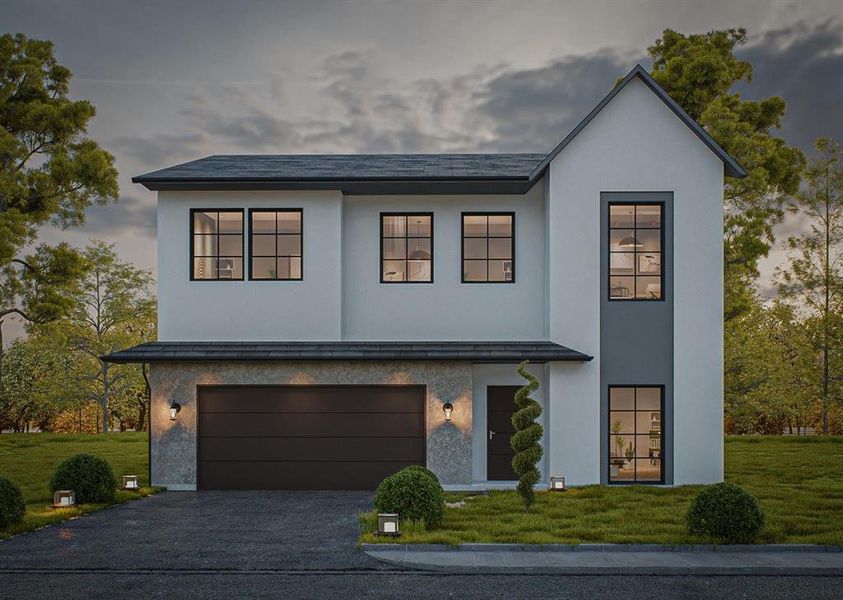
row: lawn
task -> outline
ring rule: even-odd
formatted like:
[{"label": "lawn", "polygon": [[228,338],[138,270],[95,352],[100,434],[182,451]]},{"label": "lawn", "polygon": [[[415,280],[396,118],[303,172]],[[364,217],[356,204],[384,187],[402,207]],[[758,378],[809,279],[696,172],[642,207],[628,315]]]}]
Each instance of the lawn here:
[{"label": "lawn", "polygon": [[[436,529],[425,531],[410,524],[402,525],[402,542],[456,544],[466,542],[527,543],[644,543],[683,544],[709,543],[713,540],[690,536],[685,530],[684,516],[694,495],[700,490],[700,485],[674,488],[586,486],[561,493],[540,492],[532,512],[525,513],[515,492],[506,491],[475,495],[450,495],[449,500],[464,499],[466,507],[447,509],[444,523]],[[757,497],[766,516],[766,523],[758,543],[807,543],[843,545],[843,437],[755,437],[728,437],[725,446],[726,479],[743,486]],[[362,542],[389,542],[395,540],[373,536],[374,518],[372,514],[361,515]]]},{"label": "lawn", "polygon": [[105,508],[106,504],[91,504],[65,509],[52,509],[49,482],[57,465],[66,458],[82,452],[94,454],[108,461],[119,481],[122,474],[137,474],[143,487],[137,491],[118,491],[115,504],[153,493],[158,490],[148,487],[148,434],[128,432],[96,435],[54,434],[0,434],[0,475],[13,481],[21,487],[27,507],[25,520],[19,525],[6,529],[0,529],[0,539],[22,532]]}]

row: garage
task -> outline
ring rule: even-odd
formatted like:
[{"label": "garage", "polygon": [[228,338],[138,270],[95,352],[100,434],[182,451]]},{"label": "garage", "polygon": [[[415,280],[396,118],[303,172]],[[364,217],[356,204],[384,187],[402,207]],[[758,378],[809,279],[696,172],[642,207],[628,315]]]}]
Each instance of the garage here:
[{"label": "garage", "polygon": [[198,414],[197,484],[199,489],[286,490],[373,490],[384,477],[408,465],[425,465],[425,386],[334,386],[304,385],[300,386],[201,386],[197,388]]}]

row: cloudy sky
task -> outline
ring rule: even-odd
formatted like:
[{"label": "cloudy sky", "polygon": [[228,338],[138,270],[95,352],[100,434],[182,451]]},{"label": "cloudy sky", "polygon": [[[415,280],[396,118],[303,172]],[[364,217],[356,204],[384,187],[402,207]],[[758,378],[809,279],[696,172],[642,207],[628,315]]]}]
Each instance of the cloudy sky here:
[{"label": "cloudy sky", "polygon": [[[91,237],[115,242],[122,256],[154,271],[156,230],[153,193],[129,182],[131,176],[209,154],[230,153],[548,151],[609,89],[615,80],[639,61],[647,67],[646,48],[668,27],[687,33],[742,26],[750,30],[750,43],[740,51],[755,65],[755,81],[741,89],[749,98],[780,94],[790,106],[781,136],[809,152],[814,137],[827,134],[843,141],[843,14],[838,0],[768,1],[754,0],[566,2],[560,1],[435,1],[250,2],[246,0],[164,1],[0,1],[3,30],[54,41],[60,62],[72,69],[71,95],[92,100],[98,111],[89,133],[117,157],[122,194],[116,206],[91,209],[86,227],[62,232],[44,230],[44,240],[65,239],[82,246]],[[763,267],[766,277],[785,255],[777,249]],[[781,227],[782,238],[799,225],[792,222]]]}]

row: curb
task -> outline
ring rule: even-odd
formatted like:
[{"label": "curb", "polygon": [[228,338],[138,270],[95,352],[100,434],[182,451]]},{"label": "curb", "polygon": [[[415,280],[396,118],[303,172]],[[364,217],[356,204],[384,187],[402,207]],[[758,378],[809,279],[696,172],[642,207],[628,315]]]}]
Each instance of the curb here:
[{"label": "curb", "polygon": [[697,553],[710,552],[748,552],[753,553],[782,552],[843,553],[843,545],[792,544],[724,545],[719,544],[703,545],[618,544],[517,544],[495,543],[467,543],[454,546],[443,544],[424,544],[364,543],[359,546],[364,552],[397,551],[408,553],[421,552],[693,552]]}]

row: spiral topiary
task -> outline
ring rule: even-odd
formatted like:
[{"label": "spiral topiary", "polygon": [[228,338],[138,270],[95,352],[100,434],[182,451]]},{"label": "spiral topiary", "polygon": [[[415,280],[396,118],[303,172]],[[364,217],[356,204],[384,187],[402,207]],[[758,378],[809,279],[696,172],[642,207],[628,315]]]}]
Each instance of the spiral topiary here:
[{"label": "spiral topiary", "polygon": [[540,479],[541,475],[537,465],[543,454],[543,450],[539,443],[543,435],[543,427],[536,421],[542,413],[542,407],[529,395],[539,389],[539,381],[527,369],[528,361],[524,360],[518,367],[516,372],[529,382],[516,392],[514,399],[518,409],[512,416],[512,422],[515,430],[510,443],[515,455],[512,461],[512,466],[519,479],[517,489],[523,500],[525,511],[529,511],[535,499],[533,487]]}]

